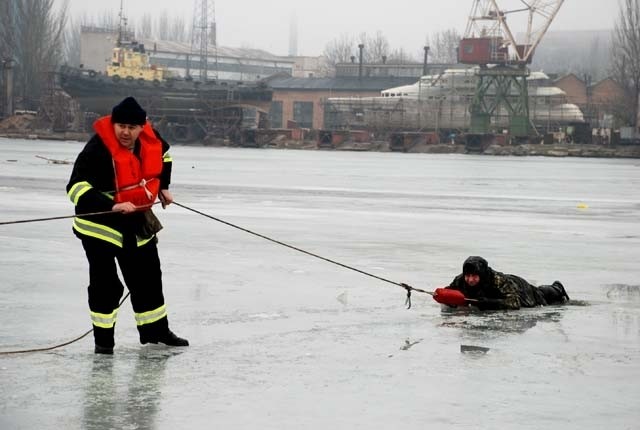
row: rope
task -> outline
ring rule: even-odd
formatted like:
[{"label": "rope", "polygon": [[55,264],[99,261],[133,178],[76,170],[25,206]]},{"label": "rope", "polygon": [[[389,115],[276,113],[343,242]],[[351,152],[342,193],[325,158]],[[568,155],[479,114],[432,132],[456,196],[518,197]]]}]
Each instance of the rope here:
[{"label": "rope", "polygon": [[[428,294],[433,296],[433,292],[413,287],[405,283],[400,283],[339,262],[272,238],[239,226],[229,222],[189,207],[174,201],[173,204],[200,215],[231,227],[299,252],[344,268],[348,269],[384,282],[398,286],[405,289],[407,293],[405,304],[409,310],[411,307],[411,296],[413,291]],[[35,348],[26,350],[6,351],[0,351],[0,355],[18,354],[47,351],[69,345],[82,339],[93,332],[93,328],[83,334],[69,341],[49,347]],[[78,217],[79,216],[90,216],[113,213],[118,211],[106,211],[102,212],[98,212],[65,216],[2,222],[0,224],[1,225],[35,222]],[[130,295],[129,291],[124,298],[120,301],[119,308]],[[160,201],[153,204],[161,203]]]},{"label": "rope", "polygon": [[119,211],[112,211],[92,212],[94,213],[79,214],[63,216],[51,217],[45,218],[29,219],[12,221],[8,221],[0,222],[0,225],[7,225],[25,223],[37,222],[55,220],[73,218],[80,216],[86,217],[87,216],[92,216],[115,213]]},{"label": "rope", "polygon": [[425,290],[413,287],[405,283],[396,282],[383,277],[378,276],[365,271],[313,253],[283,242],[223,220],[174,201],[173,204],[200,215],[231,227],[261,238],[296,251],[339,266],[379,280],[388,283],[404,288],[407,292],[405,304],[409,310],[411,307],[411,295],[412,291],[415,291],[431,295],[433,296],[433,292],[425,291]]},{"label": "rope", "polygon": [[[20,220],[14,221],[0,222],[0,225],[5,225],[25,223],[44,221],[63,219],[79,217],[84,217],[116,213],[121,213],[118,211],[110,210],[112,211],[107,211],[88,213],[54,217]],[[93,332],[93,328],[83,334],[69,341],[49,347],[37,348],[25,350],[9,351],[0,351],[0,355],[18,354],[35,352],[39,352],[51,350],[66,346],[82,339],[92,332]],[[128,292],[124,298],[120,301],[119,308],[128,297],[130,293]],[[157,202],[148,206],[150,207],[162,202]]]},{"label": "rope", "polygon": [[[82,339],[92,332],[93,332],[93,328],[83,334],[69,341],[56,345],[48,347],[28,349],[29,350],[4,351],[0,351],[0,355],[18,354],[47,351],[63,347],[78,341]],[[118,306],[119,308],[126,300],[130,294],[128,291],[125,296],[121,301]]]},{"label": "rope", "polygon": [[[16,224],[37,222],[64,219],[102,215],[109,214],[117,213],[121,213],[121,211],[108,210],[110,211],[104,211],[98,212],[77,214],[71,215],[52,217],[20,220],[0,222],[0,225],[7,225]],[[162,202],[158,202],[149,205],[139,206],[142,208],[149,206],[149,207]]]}]

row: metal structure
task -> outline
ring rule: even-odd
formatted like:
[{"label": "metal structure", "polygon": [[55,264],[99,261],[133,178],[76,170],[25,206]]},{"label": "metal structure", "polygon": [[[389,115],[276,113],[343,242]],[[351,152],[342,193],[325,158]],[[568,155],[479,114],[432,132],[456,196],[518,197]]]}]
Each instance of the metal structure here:
[{"label": "metal structure", "polygon": [[214,79],[218,78],[217,73],[218,69],[217,60],[217,31],[215,17],[215,3],[211,0],[194,0],[193,21],[191,43],[191,57],[193,62],[196,55],[198,59],[197,63],[198,77],[201,82],[206,82],[209,77],[209,46],[213,47],[214,61]]},{"label": "metal structure", "polygon": [[[528,136],[530,132],[529,98],[527,80],[529,73],[527,66],[531,61],[535,50],[557,14],[564,0],[519,0],[515,3],[520,7],[509,10],[498,6],[498,0],[474,0],[464,37],[461,41],[459,49],[460,63],[479,65],[476,91],[470,108],[471,114],[471,133],[484,134],[489,133],[498,116],[509,116],[509,132],[514,136]],[[507,22],[507,17],[526,13],[526,29],[524,42],[520,45],[516,42],[513,32]]]}]

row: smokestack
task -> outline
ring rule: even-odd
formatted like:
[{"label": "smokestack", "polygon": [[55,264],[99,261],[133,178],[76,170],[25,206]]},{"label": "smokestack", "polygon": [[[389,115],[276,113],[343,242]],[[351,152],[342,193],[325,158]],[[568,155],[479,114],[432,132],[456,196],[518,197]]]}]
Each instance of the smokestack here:
[{"label": "smokestack", "polygon": [[210,40],[210,44],[215,47],[217,47],[217,25],[215,21],[211,21],[213,22],[210,22],[210,32],[209,36]]},{"label": "smokestack", "polygon": [[428,74],[428,55],[430,48],[429,46],[425,46],[424,49],[424,53],[423,70],[422,75],[424,76]]},{"label": "smokestack", "polygon": [[362,43],[358,45],[359,51],[359,79],[361,79],[363,74],[363,57],[364,43],[363,45]]},{"label": "smokestack", "polygon": [[289,56],[298,56],[298,42],[297,19],[297,15],[295,11],[293,11],[291,17],[290,21],[289,36]]},{"label": "smokestack", "polygon": [[384,54],[382,57],[382,64],[386,64],[387,58],[386,54],[385,56]]}]

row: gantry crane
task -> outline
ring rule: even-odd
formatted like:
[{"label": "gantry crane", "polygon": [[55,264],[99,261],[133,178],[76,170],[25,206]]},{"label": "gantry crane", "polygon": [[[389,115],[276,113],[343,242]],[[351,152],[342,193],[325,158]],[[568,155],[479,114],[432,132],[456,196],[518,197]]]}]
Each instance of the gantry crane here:
[{"label": "gantry crane", "polygon": [[[500,7],[497,0],[474,0],[465,33],[459,47],[459,61],[464,64],[478,65],[476,89],[470,108],[471,112],[471,134],[485,134],[490,132],[493,118],[501,109],[505,109],[509,117],[509,131],[512,136],[528,136],[531,130],[530,125],[527,78],[529,74],[527,65],[531,63],[534,52],[557,14],[564,0],[510,0],[516,7],[510,10]],[[518,45],[511,29],[507,23],[507,16],[527,14],[525,40]],[[500,1],[506,5],[507,0]]]}]

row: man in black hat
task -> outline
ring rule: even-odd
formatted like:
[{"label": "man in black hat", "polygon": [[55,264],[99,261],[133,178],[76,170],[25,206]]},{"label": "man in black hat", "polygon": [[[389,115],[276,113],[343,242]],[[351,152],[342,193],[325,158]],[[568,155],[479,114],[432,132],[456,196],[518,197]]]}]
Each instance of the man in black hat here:
[{"label": "man in black hat", "polygon": [[[77,157],[66,190],[78,216],[74,220],[73,231],[82,242],[89,264],[89,285],[88,290],[90,314],[92,319],[96,353],[113,354],[115,324],[124,287],[117,274],[116,260],[129,291],[141,343],[161,343],[171,346],[188,346],[188,341],[175,335],[169,328],[167,313],[162,290],[162,281],[156,234],[162,227],[151,209],[158,198],[164,208],[174,201],[169,189],[172,162],[169,152],[169,145],[147,121],[146,113],[133,97],[127,97],[114,107],[111,115],[100,118],[94,124],[95,133]],[[81,214],[108,212],[102,215],[86,216]]]},{"label": "man in black hat", "polygon": [[524,279],[515,275],[501,273],[492,269],[484,258],[477,256],[471,256],[466,259],[463,265],[463,273],[455,277],[451,284],[445,288],[461,291],[467,299],[475,299],[469,304],[483,310],[516,310],[522,307],[533,307],[564,303],[570,299],[559,280],[550,285],[544,285],[537,287],[529,283]]}]

